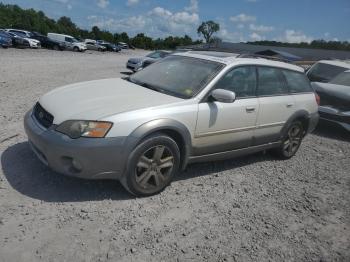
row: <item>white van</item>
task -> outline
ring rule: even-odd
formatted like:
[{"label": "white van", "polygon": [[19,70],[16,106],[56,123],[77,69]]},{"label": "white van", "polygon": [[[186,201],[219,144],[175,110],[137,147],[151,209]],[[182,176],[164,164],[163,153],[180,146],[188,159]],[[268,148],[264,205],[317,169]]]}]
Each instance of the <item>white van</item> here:
[{"label": "white van", "polygon": [[62,34],[53,33],[49,33],[47,34],[48,38],[49,38],[53,40],[65,43],[66,49],[70,50],[83,52],[86,51],[87,48],[85,43],[79,42],[78,40],[71,36]]}]

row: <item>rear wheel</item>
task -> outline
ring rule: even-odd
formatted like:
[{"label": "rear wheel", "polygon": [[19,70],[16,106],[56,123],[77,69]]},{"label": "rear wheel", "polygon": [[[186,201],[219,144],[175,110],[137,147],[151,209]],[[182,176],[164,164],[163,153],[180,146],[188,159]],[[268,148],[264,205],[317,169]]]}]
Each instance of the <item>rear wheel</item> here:
[{"label": "rear wheel", "polygon": [[304,129],[302,123],[298,121],[296,121],[291,124],[284,138],[283,138],[281,146],[273,151],[273,153],[277,156],[282,159],[288,159],[294,156],[298,150],[301,144],[304,132]]},{"label": "rear wheel", "polygon": [[180,160],[180,151],[175,141],[168,136],[161,134],[156,134],[149,137],[139,144],[130,155],[130,159],[128,165],[128,172],[122,180],[121,182],[128,191],[137,196],[147,196],[157,194],[170,184],[175,174],[178,172]]}]

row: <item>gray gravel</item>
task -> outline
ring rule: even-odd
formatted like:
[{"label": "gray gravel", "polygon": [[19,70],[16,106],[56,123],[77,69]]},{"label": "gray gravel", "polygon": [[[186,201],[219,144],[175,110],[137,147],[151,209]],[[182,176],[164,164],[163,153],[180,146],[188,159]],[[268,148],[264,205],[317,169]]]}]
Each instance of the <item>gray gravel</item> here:
[{"label": "gray gravel", "polygon": [[88,181],[70,178],[54,173],[40,163],[30,150],[22,126],[23,115],[36,101],[39,96],[58,86],[79,81],[121,76],[128,57],[143,54],[143,51],[126,51],[120,54],[88,52],[84,54],[38,50],[0,50],[0,150],[1,158],[0,181],[0,261],[216,261],[350,261],[350,135],[335,126],[323,125],[306,138],[296,157],[287,161],[279,161],[267,154],[259,154],[226,161],[193,165],[177,177],[170,187],[160,194],[149,198],[136,199],[130,195],[115,181]]}]

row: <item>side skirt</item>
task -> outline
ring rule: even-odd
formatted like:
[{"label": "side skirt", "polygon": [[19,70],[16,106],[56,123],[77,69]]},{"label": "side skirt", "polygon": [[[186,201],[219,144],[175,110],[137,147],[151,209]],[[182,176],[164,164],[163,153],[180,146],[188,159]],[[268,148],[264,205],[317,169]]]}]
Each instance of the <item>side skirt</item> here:
[{"label": "side skirt", "polygon": [[256,146],[228,151],[210,154],[198,156],[194,156],[190,157],[188,163],[194,163],[201,162],[214,161],[227,159],[251,154],[273,148],[275,148],[281,145],[281,144],[280,140],[279,142],[275,142]]}]

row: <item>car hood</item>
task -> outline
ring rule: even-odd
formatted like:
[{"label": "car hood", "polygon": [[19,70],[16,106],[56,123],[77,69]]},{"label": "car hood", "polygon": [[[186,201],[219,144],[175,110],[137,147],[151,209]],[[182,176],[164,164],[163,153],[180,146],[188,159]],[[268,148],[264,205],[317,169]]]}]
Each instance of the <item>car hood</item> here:
[{"label": "car hood", "polygon": [[40,43],[40,41],[35,39],[29,38],[22,38],[30,42],[36,43]]},{"label": "car hood", "polygon": [[167,104],[183,101],[183,99],[160,93],[129,82],[120,78],[105,79],[86,82],[82,82],[65,86],[54,90],[42,96],[39,101],[43,108],[54,116],[54,124],[59,124],[67,120],[98,120],[102,118],[120,113],[146,108],[150,108]]}]

